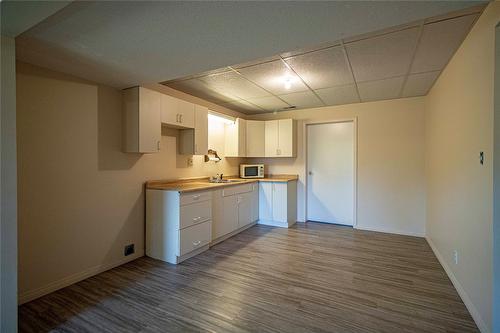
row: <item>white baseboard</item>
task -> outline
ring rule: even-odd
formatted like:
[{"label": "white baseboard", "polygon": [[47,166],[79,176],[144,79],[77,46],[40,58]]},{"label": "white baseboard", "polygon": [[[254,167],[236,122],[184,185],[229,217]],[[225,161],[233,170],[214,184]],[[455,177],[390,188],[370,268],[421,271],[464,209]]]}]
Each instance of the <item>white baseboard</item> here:
[{"label": "white baseboard", "polygon": [[401,235],[419,237],[425,237],[425,233],[416,232],[412,232],[397,230],[385,228],[375,228],[371,227],[361,226],[357,225],[359,226],[354,226],[355,229],[370,231],[388,233]]},{"label": "white baseboard", "polygon": [[483,333],[490,333],[489,329],[483,320],[481,316],[465,291],[451,269],[446,262],[443,257],[440,253],[435,245],[430,238],[426,236],[425,238],[430,246],[436,257],[447,274],[452,283],[472,317],[479,329]]},{"label": "white baseboard", "polygon": [[19,305],[23,304],[35,299],[83,280],[108,270],[144,256],[144,251],[139,251],[136,253],[126,257],[116,262],[98,265],[56,281],[50,283],[37,289],[27,291],[19,294],[18,299]]},{"label": "white baseboard", "polygon": [[282,227],[287,228],[294,224],[289,225],[287,222],[283,223],[279,222],[270,220],[259,220],[257,223],[260,225],[264,225],[278,227]]}]

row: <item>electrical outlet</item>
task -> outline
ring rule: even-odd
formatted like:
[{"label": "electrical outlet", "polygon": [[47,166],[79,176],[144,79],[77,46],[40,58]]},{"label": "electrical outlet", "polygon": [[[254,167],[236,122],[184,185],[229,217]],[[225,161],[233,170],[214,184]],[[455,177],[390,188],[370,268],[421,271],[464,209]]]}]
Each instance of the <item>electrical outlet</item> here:
[{"label": "electrical outlet", "polygon": [[135,252],[134,245],[135,244],[129,244],[124,247],[124,255],[127,256],[128,256],[134,253]]},{"label": "electrical outlet", "polygon": [[188,167],[193,166],[193,157],[191,156],[187,158],[187,165]]},{"label": "electrical outlet", "polygon": [[455,265],[458,265],[458,252],[457,250],[453,250],[453,261]]}]

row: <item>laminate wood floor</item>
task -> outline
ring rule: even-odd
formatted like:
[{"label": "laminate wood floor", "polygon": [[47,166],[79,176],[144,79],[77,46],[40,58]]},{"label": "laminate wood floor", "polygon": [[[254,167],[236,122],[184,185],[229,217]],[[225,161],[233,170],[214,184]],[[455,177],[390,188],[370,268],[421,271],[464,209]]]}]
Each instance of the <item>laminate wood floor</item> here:
[{"label": "laminate wood floor", "polygon": [[477,332],[477,328],[454,288],[424,239],[420,238],[356,230],[346,227],[316,223],[301,223],[290,229],[255,226],[176,266],[144,257],[23,305],[19,309],[19,327],[21,332],[288,332]]}]

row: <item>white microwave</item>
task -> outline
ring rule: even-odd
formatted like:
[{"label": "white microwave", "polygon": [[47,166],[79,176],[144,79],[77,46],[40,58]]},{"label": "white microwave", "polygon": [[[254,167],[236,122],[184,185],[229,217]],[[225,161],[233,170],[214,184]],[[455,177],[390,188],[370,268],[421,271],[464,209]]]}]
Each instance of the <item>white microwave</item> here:
[{"label": "white microwave", "polygon": [[240,167],[240,178],[264,178],[264,165],[262,164],[241,164]]}]

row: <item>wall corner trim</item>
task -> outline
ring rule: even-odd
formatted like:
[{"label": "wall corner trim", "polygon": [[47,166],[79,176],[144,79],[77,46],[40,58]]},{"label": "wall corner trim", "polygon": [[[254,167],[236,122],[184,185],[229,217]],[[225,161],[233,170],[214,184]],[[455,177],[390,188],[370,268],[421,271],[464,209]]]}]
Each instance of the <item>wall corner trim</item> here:
[{"label": "wall corner trim", "polygon": [[458,293],[479,329],[481,333],[492,333],[489,329],[479,313],[462,286],[449,267],[433,242],[429,236],[426,236],[425,238],[434,253],[436,257],[448,276]]}]

